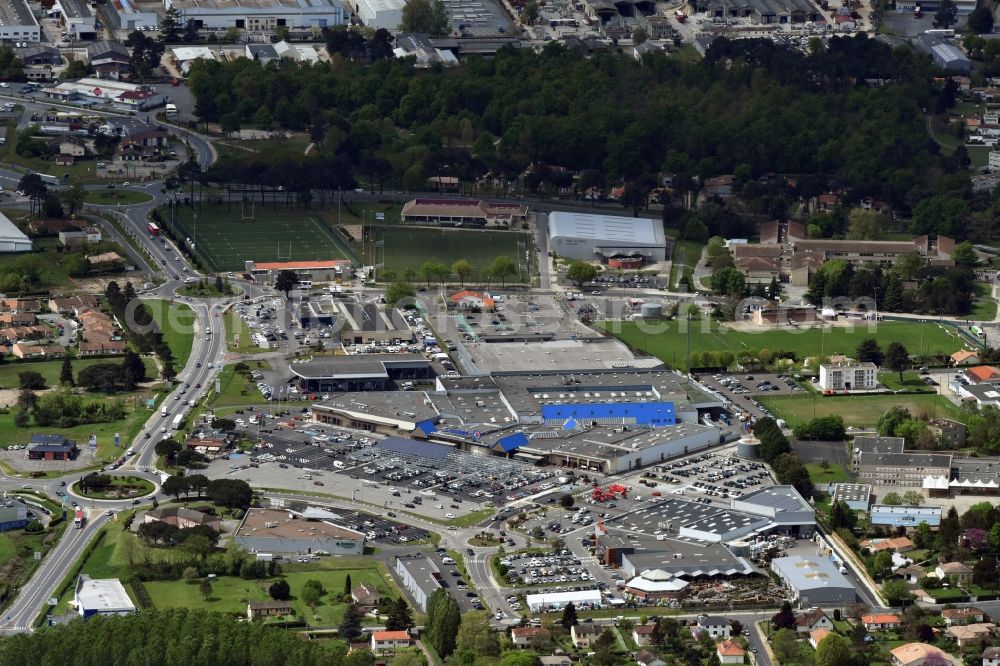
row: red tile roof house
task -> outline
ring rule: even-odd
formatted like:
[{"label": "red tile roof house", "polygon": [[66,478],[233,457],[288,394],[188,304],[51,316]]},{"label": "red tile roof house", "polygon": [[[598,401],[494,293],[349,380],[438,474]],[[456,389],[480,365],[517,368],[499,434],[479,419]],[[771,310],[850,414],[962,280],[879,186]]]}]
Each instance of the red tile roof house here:
[{"label": "red tile roof house", "polygon": [[870,632],[877,631],[883,631],[895,629],[899,627],[901,622],[899,617],[893,614],[871,614],[871,615],[862,615],[861,620],[864,625],[866,630]]},{"label": "red tile roof house", "polygon": [[395,651],[399,649],[410,647],[413,645],[413,639],[408,631],[374,631],[371,637],[371,650],[373,654],[378,654],[384,652]]},{"label": "red tile roof house", "polygon": [[511,638],[515,647],[522,648],[528,648],[532,647],[532,641],[538,639],[545,639],[549,637],[550,633],[548,629],[541,627],[516,627],[511,629]]},{"label": "red tile roof house", "polygon": [[725,664],[744,664],[745,651],[739,644],[731,640],[724,640],[716,644],[717,653],[720,663]]},{"label": "red tile roof house", "polygon": [[972,607],[956,608],[943,610],[941,614],[945,621],[945,625],[954,625],[983,622],[987,616],[982,610]]},{"label": "red tile roof house", "polygon": [[643,625],[637,625],[633,627],[632,636],[636,645],[641,647],[650,644],[652,637],[655,628],[653,624],[647,624]]}]

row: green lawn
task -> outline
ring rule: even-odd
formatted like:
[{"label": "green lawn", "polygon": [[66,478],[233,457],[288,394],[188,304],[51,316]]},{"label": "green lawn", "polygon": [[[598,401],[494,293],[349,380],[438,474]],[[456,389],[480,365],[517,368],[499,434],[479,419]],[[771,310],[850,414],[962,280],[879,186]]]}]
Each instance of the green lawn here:
[{"label": "green lawn", "polygon": [[152,196],[144,192],[117,188],[111,189],[99,189],[87,190],[84,197],[85,203],[100,205],[132,205],[146,203],[152,200]]},{"label": "green lawn", "polygon": [[[313,625],[334,627],[342,618],[346,604],[332,599],[330,594],[339,595],[343,593],[346,576],[350,574],[352,587],[364,582],[393,597],[401,595],[381,563],[371,560],[326,558],[318,563],[302,564],[284,564],[282,576],[291,586],[292,603],[297,615]],[[229,613],[245,613],[247,601],[263,601],[268,599],[267,588],[272,580],[258,581],[222,576],[212,580],[213,591],[206,601],[197,585],[181,581],[154,581],[144,584],[157,609],[176,607],[199,608]],[[314,610],[297,598],[308,580],[320,580],[328,594]]]},{"label": "green lawn", "polygon": [[263,350],[252,341],[250,330],[242,318],[229,309],[224,314],[223,320],[226,333],[227,349],[232,352],[241,353],[255,353]]},{"label": "green lawn", "polygon": [[[147,396],[139,394],[117,397],[125,403],[128,413],[124,420],[75,426],[67,428],[30,426],[26,428],[19,428],[13,424],[13,415],[9,413],[0,413],[0,448],[15,444],[25,444],[31,434],[58,434],[77,441],[81,448],[80,458],[85,461],[99,462],[109,460],[121,454],[132,442],[152,412],[143,406],[143,401]],[[91,434],[97,437],[98,446],[95,458],[85,446]],[[120,434],[121,448],[114,448],[114,436],[116,432]],[[59,462],[52,462],[51,469],[60,469]]]},{"label": "green lawn", "polygon": [[824,488],[830,483],[850,482],[847,472],[842,465],[830,463],[825,470],[820,464],[814,463],[807,463],[805,466],[814,484],[819,488]]},{"label": "green lawn", "polygon": [[[763,350],[793,352],[800,359],[810,356],[829,355],[841,353],[851,355],[865,338],[876,337],[883,349],[891,342],[901,342],[912,354],[919,354],[922,340],[923,353],[949,355],[964,346],[964,341],[953,328],[931,323],[880,322],[875,328],[859,325],[853,328],[812,329],[741,331],[734,331],[714,321],[700,320],[691,322],[690,341],[692,352],[718,351],[730,351],[736,354],[746,350]],[[638,350],[656,357],[676,368],[684,368],[688,336],[685,321],[640,322],[609,320],[597,323],[600,328]]]},{"label": "green lawn", "polygon": [[175,369],[179,370],[186,365],[191,352],[194,339],[194,323],[196,319],[194,311],[186,304],[161,300],[146,300],[145,303],[150,310],[157,324],[162,331],[164,340],[173,353]]},{"label": "green lawn", "polygon": [[995,319],[997,312],[997,302],[992,296],[992,290],[991,285],[977,282],[975,286],[977,297],[973,304],[973,310],[969,317],[973,320],[980,321],[991,321]]},{"label": "green lawn", "polygon": [[[264,404],[267,402],[256,386],[254,381],[248,380],[242,375],[235,372],[233,365],[227,365],[221,372],[219,377],[221,393],[216,394],[213,388],[210,392],[206,405],[212,409],[223,407]],[[258,369],[270,366],[259,362],[250,366]]]},{"label": "green lawn", "polygon": [[842,396],[770,396],[760,398],[760,402],[764,405],[778,418],[784,419],[791,427],[817,417],[840,415],[847,426],[873,426],[881,414],[895,406],[905,407],[915,416],[926,415],[932,418],[943,417],[959,420],[963,418],[959,410],[941,395],[911,394],[878,394],[876,395]]},{"label": "green lawn", "polygon": [[[384,265],[383,270],[394,272],[397,277],[402,278],[407,270],[418,272],[423,263],[430,261],[442,263],[450,267],[458,259],[466,259],[473,267],[473,280],[485,279],[482,274],[498,256],[507,256],[516,262],[521,272],[520,282],[526,280],[531,271],[524,253],[530,249],[530,239],[527,233],[506,231],[398,226],[385,226],[376,227],[376,241],[385,244],[375,248],[378,256],[370,258]],[[514,283],[519,279],[515,276],[507,280]]]},{"label": "green lawn", "polygon": [[256,161],[263,161],[301,158],[309,142],[309,137],[305,133],[288,138],[278,137],[269,139],[221,141],[214,143],[221,162],[248,163]]},{"label": "green lawn", "polygon": [[703,244],[689,241],[679,240],[675,240],[673,254],[671,258],[672,262],[670,279],[670,283],[674,288],[683,276],[691,277],[693,273],[693,269],[700,259],[704,246]]},{"label": "green lawn", "polygon": [[[73,283],[69,275],[62,265],[62,260],[66,255],[57,251],[48,239],[32,239],[36,250],[30,253],[0,254],[0,274],[13,272],[21,276],[27,272],[23,266],[30,264],[32,272],[37,272],[39,278],[36,289],[43,290],[71,287]],[[15,221],[24,214],[24,211],[13,211],[7,210],[8,216]]]},{"label": "green lawn", "polygon": [[27,534],[22,530],[12,530],[0,533],[0,567],[5,565],[18,556],[19,552],[27,553],[43,549],[42,540],[45,534]]},{"label": "green lawn", "polygon": [[[18,374],[23,372],[30,371],[41,373],[46,382],[47,386],[57,386],[62,365],[62,360],[50,361],[6,361],[0,365],[0,388],[17,388],[19,384]],[[95,358],[73,359],[72,363],[73,371],[77,374],[86,368],[97,364],[121,361],[116,357],[109,358]],[[148,378],[156,378],[158,374],[154,360],[148,357],[142,357]]]},{"label": "green lawn", "polygon": [[232,295],[239,293],[231,287],[228,293],[216,288],[215,280],[209,279],[203,282],[201,281],[180,287],[176,292],[182,295],[198,298],[215,298]]},{"label": "green lawn", "polygon": [[177,238],[191,238],[195,240],[197,252],[213,272],[244,271],[246,261],[279,261],[356,259],[346,242],[339,239],[320,213],[307,210],[277,210],[259,205],[241,207],[240,200],[231,203],[205,204],[194,210],[184,206],[177,206],[172,213],[169,207],[159,209],[165,227]]},{"label": "green lawn", "polygon": [[113,477],[110,485],[99,489],[89,489],[85,491],[80,488],[80,482],[73,484],[73,491],[85,497],[97,499],[118,499],[124,497],[139,497],[151,493],[155,488],[151,482],[137,477],[128,476]]},{"label": "green lawn", "polygon": [[915,372],[904,372],[901,381],[897,372],[884,372],[879,374],[879,381],[888,388],[897,391],[924,392],[933,393],[934,389],[923,382],[920,375]]}]

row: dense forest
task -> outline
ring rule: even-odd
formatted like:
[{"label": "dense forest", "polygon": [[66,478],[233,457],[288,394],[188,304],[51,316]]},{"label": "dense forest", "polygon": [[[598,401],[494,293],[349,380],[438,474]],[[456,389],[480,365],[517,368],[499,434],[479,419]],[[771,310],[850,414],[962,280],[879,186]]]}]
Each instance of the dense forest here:
[{"label": "dense forest", "polygon": [[282,629],[238,621],[222,614],[203,611],[168,610],[164,611],[147,611],[129,616],[97,617],[63,626],[43,628],[31,635],[16,635],[0,642],[0,666],[118,666],[144,664],[162,666],[356,666],[371,666],[371,654],[360,650],[356,661],[347,656],[346,644],[339,641],[307,641]]},{"label": "dense forest", "polygon": [[491,59],[470,58],[454,69],[418,70],[410,59],[379,58],[387,49],[359,48],[335,54],[332,63],[302,65],[286,60],[264,64],[244,58],[231,62],[197,61],[189,79],[200,117],[230,132],[246,126],[307,131],[318,148],[307,158],[219,164],[209,176],[215,180],[280,185],[291,188],[350,186],[353,176],[388,184],[390,176],[409,189],[421,188],[426,177],[450,173],[470,182],[487,173],[512,181],[534,163],[532,189],[566,186],[576,172],[579,186],[629,185],[647,190],[658,185],[658,174],[672,173],[675,193],[697,188],[697,179],[734,173],[744,182],[770,174],[795,175],[796,196],[811,196],[832,189],[844,189],[852,200],[865,196],[878,197],[905,213],[932,196],[968,196],[969,180],[959,158],[944,156],[927,132],[927,113],[941,113],[954,103],[954,88],[935,81],[933,68],[926,56],[863,36],[833,38],[810,54],[761,40],[717,40],[703,61],[691,62],[658,54],[637,60],[609,51],[588,58],[553,42],[539,52],[506,48]]}]

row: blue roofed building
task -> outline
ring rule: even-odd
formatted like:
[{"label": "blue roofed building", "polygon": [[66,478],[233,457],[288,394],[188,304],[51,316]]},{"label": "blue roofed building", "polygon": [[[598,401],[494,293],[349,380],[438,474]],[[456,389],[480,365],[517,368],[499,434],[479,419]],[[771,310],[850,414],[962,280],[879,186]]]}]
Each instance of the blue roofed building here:
[{"label": "blue roofed building", "polygon": [[919,507],[911,506],[883,505],[876,504],[871,507],[870,516],[870,521],[873,526],[878,525],[896,527],[916,528],[922,522],[926,522],[930,528],[936,528],[940,525],[942,510],[940,506],[923,506]]},{"label": "blue roofed building", "polygon": [[9,500],[2,506],[0,506],[0,532],[23,528],[29,523],[27,507],[22,503],[11,500]]}]

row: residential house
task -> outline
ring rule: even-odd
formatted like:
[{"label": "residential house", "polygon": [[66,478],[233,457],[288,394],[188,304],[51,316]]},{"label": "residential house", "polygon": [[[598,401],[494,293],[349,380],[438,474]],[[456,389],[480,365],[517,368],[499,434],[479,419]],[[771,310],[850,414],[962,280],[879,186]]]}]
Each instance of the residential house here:
[{"label": "residential house", "polygon": [[926,575],[926,569],[919,565],[911,564],[895,570],[895,575],[902,577],[904,581],[911,584],[915,584]]},{"label": "residential house", "polygon": [[644,55],[660,52],[662,52],[662,49],[653,43],[648,41],[633,46],[632,55],[636,61],[641,61]]},{"label": "residential house", "polygon": [[58,151],[58,154],[76,157],[82,157],[86,155],[86,142],[79,137],[71,135],[65,135],[55,139],[50,143],[50,147]]},{"label": "residential house", "polygon": [[977,352],[966,350],[961,350],[952,354],[950,358],[955,366],[971,366],[980,364],[980,357]]},{"label": "residential house", "polygon": [[143,517],[143,523],[162,522],[183,529],[205,525],[217,532],[220,531],[221,521],[219,517],[200,511],[178,506],[162,507],[146,512]]},{"label": "residential house", "polygon": [[94,356],[116,354],[124,354],[127,350],[127,343],[122,340],[109,340],[98,342],[80,342],[78,346],[78,354],[81,356]]},{"label": "residential house", "polygon": [[726,199],[732,196],[733,190],[734,176],[730,175],[719,176],[705,179],[703,186],[703,191],[707,197],[717,197],[721,199]]},{"label": "residential house", "polygon": [[950,448],[956,449],[965,447],[967,430],[965,424],[950,419],[936,418],[927,422],[928,430]]},{"label": "residential house", "polygon": [[118,80],[122,75],[128,73],[131,56],[127,47],[123,44],[116,41],[103,40],[87,45],[87,52],[88,58],[97,78]]},{"label": "residential house", "polygon": [[362,583],[351,589],[351,597],[355,604],[362,606],[377,606],[381,600],[381,595],[377,588]]},{"label": "residential house", "polygon": [[66,348],[61,345],[29,345],[21,343],[15,343],[11,348],[11,352],[15,357],[23,359],[30,358],[63,358],[66,354]]},{"label": "residential house", "polygon": [[874,553],[885,551],[903,553],[913,550],[915,546],[912,540],[907,537],[896,537],[894,538],[876,539],[863,541],[861,546]]},{"label": "residential house", "polygon": [[926,663],[931,663],[937,666],[943,662],[959,666],[962,662],[950,654],[931,645],[913,642],[899,646],[891,650],[893,666],[922,666]]},{"label": "residential house", "polygon": [[829,616],[821,608],[817,608],[801,613],[795,616],[796,633],[801,636],[808,635],[818,629],[826,629],[830,630],[834,629],[833,623]]},{"label": "residential house", "polygon": [[981,655],[982,662],[982,666],[1000,666],[1000,647],[987,647]]},{"label": "residential house", "polygon": [[56,166],[68,167],[73,165],[75,162],[75,157],[71,155],[65,154],[58,154],[54,156],[53,160]]},{"label": "residential house", "polygon": [[965,625],[954,625],[950,626],[945,629],[945,635],[955,640],[958,646],[962,649],[977,647],[983,647],[996,633],[997,626],[992,623],[973,623]]},{"label": "residential house", "polygon": [[1000,370],[992,366],[978,365],[980,366],[969,367],[965,369],[963,374],[968,381],[972,384],[988,383],[996,387],[1000,387]]},{"label": "residential house", "polygon": [[743,664],[745,657],[745,651],[738,643],[732,640],[725,640],[716,644],[716,649],[719,660],[721,664]]},{"label": "residential house", "polygon": [[960,584],[966,584],[971,582],[973,572],[971,568],[959,562],[948,562],[950,563],[939,564],[935,569],[935,575],[941,580],[951,579]]},{"label": "residential house", "polygon": [[637,666],[666,666],[666,662],[653,653],[646,650],[640,650],[634,654],[634,659]]},{"label": "residential house", "polygon": [[731,627],[732,621],[726,617],[716,616],[702,615],[698,617],[697,622],[692,628],[692,632],[699,636],[707,633],[710,637],[728,639],[731,637]]},{"label": "residential house", "polygon": [[942,610],[941,614],[947,626],[983,622],[987,616],[982,610],[974,607],[962,607]]},{"label": "residential house", "polygon": [[894,630],[900,626],[901,622],[900,618],[894,614],[870,614],[861,616],[861,621],[864,625],[866,630],[870,632]]},{"label": "residential house", "polygon": [[878,385],[878,368],[874,363],[868,362],[861,363],[832,363],[820,365],[820,375],[818,385],[823,391],[875,390]]},{"label": "residential house", "polygon": [[573,645],[577,648],[587,648],[591,646],[601,634],[602,630],[601,626],[589,622],[585,622],[573,626],[570,631]]},{"label": "residential house", "polygon": [[247,617],[250,621],[268,617],[288,615],[293,613],[292,604],[288,601],[270,600],[272,601],[254,602],[247,603]]},{"label": "residential house", "polygon": [[780,261],[776,259],[752,256],[739,257],[734,260],[734,266],[742,272],[747,282],[754,284],[769,284],[773,279],[780,280]]},{"label": "residential house", "polygon": [[528,648],[532,647],[534,642],[541,640],[548,639],[550,635],[550,631],[543,627],[516,627],[511,629],[511,640],[515,647],[522,648]]},{"label": "residential house", "polygon": [[2,307],[5,312],[18,313],[38,313],[44,311],[43,300],[35,298],[7,298],[3,300]]},{"label": "residential house", "polygon": [[810,632],[808,640],[813,649],[817,649],[819,644],[824,638],[832,633],[832,630],[824,628],[820,628]]},{"label": "residential house", "polygon": [[655,624],[642,624],[633,627],[632,636],[633,640],[637,646],[641,647],[650,644],[655,627]]},{"label": "residential house", "polygon": [[78,310],[82,308],[95,308],[99,307],[99,301],[96,296],[86,295],[81,296],[61,297],[50,298],[47,303],[47,309],[55,313],[62,314],[71,314],[75,316]]},{"label": "residential house", "polygon": [[[95,226],[88,226],[83,228],[74,230],[60,231],[58,235],[60,243],[66,246],[72,246],[81,245],[87,243],[97,243],[102,241],[103,237],[99,228]],[[91,307],[98,307],[94,298],[94,305]]]},{"label": "residential house", "polygon": [[413,639],[409,632],[405,631],[372,631],[370,648],[372,653],[376,655],[387,652],[394,652],[397,650],[407,648],[413,646]]}]

